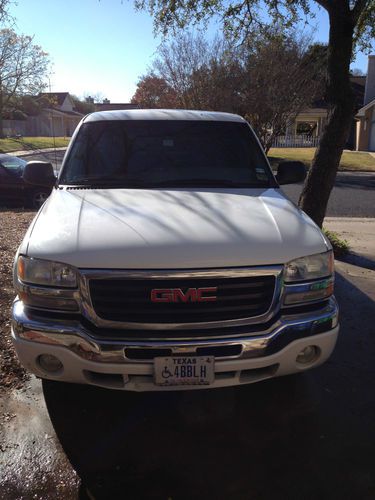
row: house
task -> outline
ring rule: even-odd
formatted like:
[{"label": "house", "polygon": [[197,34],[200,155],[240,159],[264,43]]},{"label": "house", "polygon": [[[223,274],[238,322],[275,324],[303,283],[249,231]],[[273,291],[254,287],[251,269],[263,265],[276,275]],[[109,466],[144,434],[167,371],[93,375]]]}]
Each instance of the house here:
[{"label": "house", "polygon": [[[276,138],[276,146],[283,146],[282,141],[284,141],[286,146],[296,147],[301,146],[317,146],[321,135],[326,123],[328,115],[328,105],[324,98],[315,101],[312,106],[301,111],[294,120],[290,122],[287,128],[286,135],[282,140]],[[366,76],[351,76],[350,80],[355,97],[355,108],[356,112],[363,106],[365,93],[366,80]],[[347,149],[356,149],[356,135],[357,125],[354,115],[349,137],[346,146]]]},{"label": "house", "polygon": [[[75,104],[69,92],[46,92],[40,94],[34,98],[38,103],[41,110],[37,115],[29,116],[21,120],[3,120],[3,125],[4,133],[9,136],[25,136],[70,137],[81,120],[85,115],[75,110]],[[129,103],[111,103],[108,99],[104,99],[102,103],[94,103],[94,98],[88,96],[85,101],[92,104],[95,111],[135,109],[139,106]]]},{"label": "house", "polygon": [[40,132],[36,135],[45,136],[61,136],[70,137],[73,133],[76,127],[84,115],[75,111],[75,108],[73,100],[68,92],[54,92],[50,93],[43,93],[39,94],[38,99],[46,99],[47,105],[38,117],[39,121]]},{"label": "house", "polygon": [[138,105],[129,103],[111,103],[108,99],[104,99],[102,103],[95,103],[95,110],[98,111],[120,110],[138,109],[139,107]]},{"label": "house", "polygon": [[27,115],[23,120],[17,119],[3,120],[3,129],[5,134],[9,136],[43,136],[47,137],[58,136],[68,137],[72,135],[76,127],[84,115],[75,110],[73,100],[68,92],[59,92],[55,93],[41,93],[34,98],[42,110],[34,115]]},{"label": "house", "polygon": [[356,116],[357,121],[356,136],[356,150],[363,151],[375,151],[375,55],[370,55],[368,62],[368,68],[365,91],[364,106],[360,108]]}]

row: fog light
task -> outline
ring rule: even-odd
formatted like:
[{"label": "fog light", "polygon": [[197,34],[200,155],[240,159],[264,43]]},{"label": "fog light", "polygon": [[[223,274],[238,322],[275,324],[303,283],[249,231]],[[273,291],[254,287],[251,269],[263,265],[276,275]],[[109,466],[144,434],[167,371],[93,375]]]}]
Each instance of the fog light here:
[{"label": "fog light", "polygon": [[62,370],[63,369],[63,365],[59,359],[56,356],[48,354],[43,354],[38,357],[38,362],[41,368],[45,371],[51,373],[56,373]]},{"label": "fog light", "polygon": [[296,359],[297,363],[303,364],[307,364],[311,363],[317,359],[319,355],[319,351],[317,347],[315,346],[307,346],[299,353]]}]

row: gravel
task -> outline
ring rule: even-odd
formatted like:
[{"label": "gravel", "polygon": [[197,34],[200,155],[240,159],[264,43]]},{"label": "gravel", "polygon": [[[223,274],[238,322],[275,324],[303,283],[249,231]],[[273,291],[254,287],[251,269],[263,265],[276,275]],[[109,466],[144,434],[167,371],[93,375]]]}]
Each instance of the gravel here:
[{"label": "gravel", "polygon": [[10,332],[10,315],[11,305],[15,295],[12,280],[12,272],[14,256],[18,247],[36,212],[21,209],[7,210],[0,209],[0,388],[20,388],[28,378],[27,372],[23,369],[19,363],[12,344]]}]

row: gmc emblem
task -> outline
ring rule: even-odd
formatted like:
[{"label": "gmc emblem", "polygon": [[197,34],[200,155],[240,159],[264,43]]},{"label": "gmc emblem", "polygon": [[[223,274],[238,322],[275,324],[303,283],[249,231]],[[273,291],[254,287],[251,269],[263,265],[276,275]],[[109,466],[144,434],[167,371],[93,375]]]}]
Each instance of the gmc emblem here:
[{"label": "gmc emblem", "polygon": [[216,292],[217,294],[217,287],[207,287],[205,288],[190,288],[185,291],[179,288],[163,289],[152,289],[151,294],[151,301],[157,303],[168,303],[185,302],[183,303],[192,302],[207,302],[216,301],[217,299]]}]

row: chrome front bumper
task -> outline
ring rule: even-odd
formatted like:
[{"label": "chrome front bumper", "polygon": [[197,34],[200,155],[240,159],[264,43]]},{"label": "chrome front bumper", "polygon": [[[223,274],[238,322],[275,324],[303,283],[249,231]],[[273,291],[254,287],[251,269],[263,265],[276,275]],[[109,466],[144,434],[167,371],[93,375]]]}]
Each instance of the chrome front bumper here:
[{"label": "chrome front bumper", "polygon": [[[107,340],[95,338],[92,332],[77,320],[46,318],[25,308],[21,300],[16,300],[13,305],[12,324],[12,338],[19,357],[23,365],[38,376],[52,379],[94,384],[106,387],[139,390],[157,390],[152,381],[153,367],[153,355],[163,350],[169,353],[164,355],[199,354],[203,348],[207,354],[211,349],[223,348],[221,354],[215,355],[215,371],[219,373],[230,372],[234,379],[219,377],[213,387],[240,384],[240,370],[257,369],[260,377],[250,377],[247,383],[312,367],[321,363],[331,354],[335,344],[338,330],[338,306],[333,296],[324,308],[310,313],[283,315],[266,330],[236,337],[201,340],[134,340]],[[322,352],[320,358],[310,366],[300,367],[295,366],[295,357],[301,347],[315,343]],[[43,371],[38,363],[38,356],[44,353],[55,354],[67,365],[63,373],[52,375]],[[94,374],[118,374],[124,381],[123,387],[117,378],[95,378]],[[132,385],[130,379],[132,375],[149,378],[142,383],[134,379]],[[289,352],[287,366],[283,368],[284,353]],[[232,347],[236,347],[237,351],[234,355]],[[224,355],[227,348],[230,355]],[[128,352],[132,353],[131,357],[126,356]]]}]

